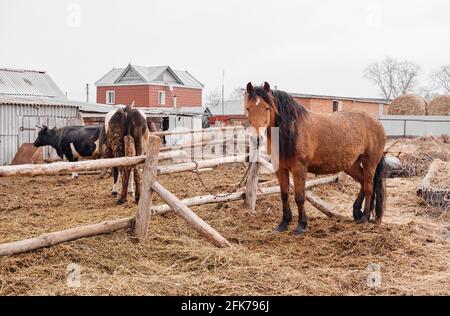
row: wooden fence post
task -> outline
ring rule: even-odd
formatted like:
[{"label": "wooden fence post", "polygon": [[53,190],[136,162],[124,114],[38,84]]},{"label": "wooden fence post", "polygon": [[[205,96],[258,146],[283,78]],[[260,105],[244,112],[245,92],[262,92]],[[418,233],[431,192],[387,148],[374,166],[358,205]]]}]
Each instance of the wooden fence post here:
[{"label": "wooden fence post", "polygon": [[134,234],[138,241],[143,242],[147,237],[149,220],[150,218],[150,214],[149,209],[151,208],[152,198],[152,184],[156,181],[159,151],[161,146],[161,139],[156,136],[150,136],[149,141],[149,145],[146,158],[143,175],[143,184],[141,187],[140,198],[136,215]]},{"label": "wooden fence post", "polygon": [[248,177],[245,192],[244,207],[249,210],[253,212],[256,212],[257,188],[259,180],[259,163],[257,162],[250,162]]}]

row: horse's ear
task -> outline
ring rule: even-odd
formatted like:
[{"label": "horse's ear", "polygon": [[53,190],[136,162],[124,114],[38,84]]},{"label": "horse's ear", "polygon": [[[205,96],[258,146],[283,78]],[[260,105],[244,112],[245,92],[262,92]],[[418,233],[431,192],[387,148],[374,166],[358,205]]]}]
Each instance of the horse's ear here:
[{"label": "horse's ear", "polygon": [[247,85],[247,93],[251,96],[253,94],[254,90],[254,88],[251,82],[250,81]]},{"label": "horse's ear", "polygon": [[266,82],[264,82],[264,90],[268,93],[270,93],[271,89],[270,84]]}]

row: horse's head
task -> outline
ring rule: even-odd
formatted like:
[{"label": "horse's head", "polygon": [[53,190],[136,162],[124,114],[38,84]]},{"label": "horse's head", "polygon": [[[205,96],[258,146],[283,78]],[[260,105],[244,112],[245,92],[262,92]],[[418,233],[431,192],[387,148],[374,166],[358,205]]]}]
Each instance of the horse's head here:
[{"label": "horse's head", "polygon": [[245,107],[250,126],[257,132],[259,138],[260,140],[265,129],[275,126],[275,120],[277,109],[276,110],[275,100],[271,91],[270,86],[266,81],[263,87],[254,87],[250,81],[247,86],[247,91],[245,97]]}]

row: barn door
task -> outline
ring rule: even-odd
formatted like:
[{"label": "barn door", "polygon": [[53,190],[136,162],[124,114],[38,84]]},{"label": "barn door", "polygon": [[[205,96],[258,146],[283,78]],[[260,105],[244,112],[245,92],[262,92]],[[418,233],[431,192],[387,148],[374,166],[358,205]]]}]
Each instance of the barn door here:
[{"label": "barn door", "polygon": [[21,116],[21,122],[19,122],[19,143],[20,145],[24,143],[33,143],[35,140],[37,136],[37,130],[36,125],[40,124],[35,116]]},{"label": "barn door", "polygon": [[[55,123],[53,118],[31,116],[23,115],[25,116],[19,116],[19,130],[18,134],[19,142],[19,147],[24,143],[34,143],[38,135],[39,130],[35,125],[41,126],[45,125],[50,127]],[[44,154],[45,158],[48,158],[56,156],[56,152],[51,146],[47,146],[44,150]]]}]

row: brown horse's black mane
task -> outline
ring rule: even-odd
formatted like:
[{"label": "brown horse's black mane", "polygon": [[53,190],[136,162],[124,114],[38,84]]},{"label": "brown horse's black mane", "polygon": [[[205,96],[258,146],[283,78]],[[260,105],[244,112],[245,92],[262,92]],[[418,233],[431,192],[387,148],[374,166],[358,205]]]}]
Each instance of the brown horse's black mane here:
[{"label": "brown horse's black mane", "polygon": [[299,135],[297,125],[298,123],[308,112],[303,106],[296,102],[296,101],[292,96],[285,92],[277,90],[276,91],[272,90],[271,94],[273,98],[265,91],[263,87],[255,87],[252,95],[248,95],[249,99],[253,99],[257,96],[262,98],[265,102],[274,106],[276,110],[275,123],[275,127],[279,127],[279,153],[281,159],[287,159],[295,157],[296,151],[296,146]]}]

